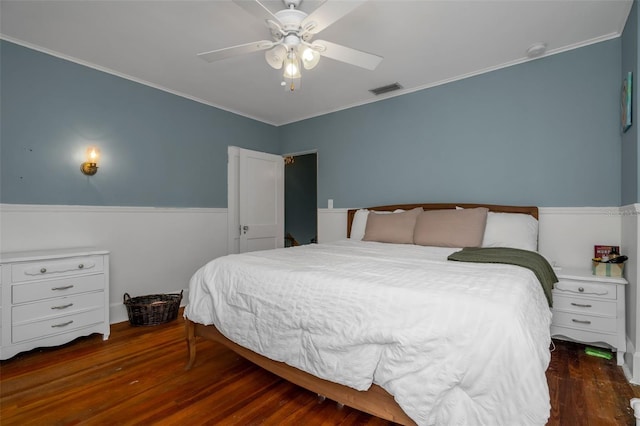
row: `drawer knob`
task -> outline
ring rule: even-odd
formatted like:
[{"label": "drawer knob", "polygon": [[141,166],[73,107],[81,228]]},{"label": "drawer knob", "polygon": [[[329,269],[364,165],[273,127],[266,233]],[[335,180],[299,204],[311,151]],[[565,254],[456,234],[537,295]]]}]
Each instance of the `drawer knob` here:
[{"label": "drawer knob", "polygon": [[591,321],[586,320],[582,320],[572,319],[572,322],[583,324],[591,324]]},{"label": "drawer knob", "polygon": [[590,308],[593,306],[589,304],[582,304],[571,302],[572,307],[573,306],[585,308]]},{"label": "drawer knob", "polygon": [[40,270],[40,274],[41,273],[43,274],[47,272],[47,269],[45,268],[41,268]]},{"label": "drawer knob", "polygon": [[584,288],[583,287],[579,287],[578,290],[580,292],[584,292]]},{"label": "drawer knob", "polygon": [[84,264],[79,264],[78,267],[79,269],[83,269],[84,268]]}]

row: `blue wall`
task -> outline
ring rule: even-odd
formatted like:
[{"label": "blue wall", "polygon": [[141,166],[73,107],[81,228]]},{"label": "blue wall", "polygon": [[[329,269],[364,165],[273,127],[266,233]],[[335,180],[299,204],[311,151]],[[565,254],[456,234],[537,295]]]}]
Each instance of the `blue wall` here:
[{"label": "blue wall", "polygon": [[621,43],[619,38],[402,96],[291,124],[282,128],[282,152],[318,149],[318,205],[325,205],[329,198],[335,199],[335,207],[352,207],[409,202],[484,202],[546,206],[619,206],[621,197],[621,139],[619,127],[619,95],[621,68]]},{"label": "blue wall", "polygon": [[[274,153],[318,150],[318,205],[323,206],[332,197],[337,208],[419,201],[485,202],[547,206],[619,206],[623,191],[637,201],[637,123],[623,136],[632,135],[633,161],[622,171],[619,96],[623,62],[632,56],[619,38],[399,97],[311,119],[277,128],[4,41],[0,42],[1,138],[0,203],[197,207],[226,207],[226,161],[228,144]],[[104,156],[99,174],[90,178],[78,172],[82,155],[88,144],[98,144]],[[635,174],[634,186],[627,186],[627,173]]]},{"label": "blue wall", "polygon": [[[274,153],[278,151],[278,129],[274,127],[146,86],[7,42],[0,41],[1,143],[0,202],[19,204],[202,207],[227,207],[227,146],[232,145]],[[102,164],[96,176],[86,178],[79,170],[86,148],[94,143],[102,150]]]},{"label": "blue wall", "polygon": [[620,81],[629,71],[633,72],[632,97],[632,127],[622,135],[622,182],[621,186],[622,198],[622,205],[626,205],[640,202],[640,174],[639,170],[640,156],[640,138],[638,116],[638,86],[640,82],[640,57],[638,53],[640,46],[640,34],[638,30],[638,25],[640,14],[640,8],[637,0],[635,0],[622,35],[622,73]]}]

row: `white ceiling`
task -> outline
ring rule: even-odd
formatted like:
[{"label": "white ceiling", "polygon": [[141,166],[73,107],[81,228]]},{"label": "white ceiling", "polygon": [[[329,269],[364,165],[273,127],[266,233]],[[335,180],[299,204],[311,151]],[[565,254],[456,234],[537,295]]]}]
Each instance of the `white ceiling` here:
[{"label": "white ceiling", "polygon": [[[445,0],[370,0],[314,37],[383,56],[384,60],[374,72],[324,58],[315,69],[303,72],[301,88],[290,94],[281,87],[282,73],[268,66],[261,52],[209,64],[197,57],[197,53],[270,38],[270,33],[261,21],[229,0],[202,1],[139,1],[123,0],[101,1],[74,0],[14,1],[2,0],[0,4],[0,31],[2,38],[66,58],[208,104],[271,124],[280,125],[440,84],[528,60],[525,50],[536,42],[547,42],[549,55],[621,35],[633,0]],[[377,97],[367,90],[399,81],[404,90]],[[309,13],[323,1],[303,0],[300,8]],[[281,0],[264,0],[273,13],[282,8]]]}]

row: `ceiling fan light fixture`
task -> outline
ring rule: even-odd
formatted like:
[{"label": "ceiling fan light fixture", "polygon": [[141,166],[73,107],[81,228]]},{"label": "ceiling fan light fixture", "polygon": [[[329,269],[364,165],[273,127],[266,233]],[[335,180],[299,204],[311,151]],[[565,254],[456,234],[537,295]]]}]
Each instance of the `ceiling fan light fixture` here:
[{"label": "ceiling fan light fixture", "polygon": [[305,47],[301,56],[303,65],[305,69],[310,70],[316,67],[319,62],[320,58],[320,54],[316,51],[308,47]]},{"label": "ceiling fan light fixture", "polygon": [[287,57],[284,62],[284,71],[283,75],[285,79],[294,79],[301,78],[300,67],[300,63],[298,58],[296,54],[292,51],[290,51]]},{"label": "ceiling fan light fixture", "polygon": [[266,61],[272,68],[277,69],[282,69],[284,61],[287,55],[287,49],[283,45],[279,45],[265,52],[265,57]]},{"label": "ceiling fan light fixture", "polygon": [[302,0],[282,0],[286,8],[273,13],[265,5],[265,0],[233,0],[233,2],[265,23],[271,34],[273,40],[263,40],[200,53],[196,55],[209,63],[241,55],[264,51],[266,62],[274,69],[283,69],[284,80],[281,84],[288,85],[291,92],[300,87],[301,73],[301,65],[308,71],[316,67],[321,56],[369,70],[374,70],[383,58],[379,56],[337,44],[320,40],[311,42],[314,36],[346,15],[367,0],[337,1],[328,1],[324,0],[309,13],[298,9]]},{"label": "ceiling fan light fixture", "polygon": [[301,75],[299,67],[296,63],[292,61],[288,61],[285,66],[285,70],[283,76],[288,79],[302,78],[301,77]]}]

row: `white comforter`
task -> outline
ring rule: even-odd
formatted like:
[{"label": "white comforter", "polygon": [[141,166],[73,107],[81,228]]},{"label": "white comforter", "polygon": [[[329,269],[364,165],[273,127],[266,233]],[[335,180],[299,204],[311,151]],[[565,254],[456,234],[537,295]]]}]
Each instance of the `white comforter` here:
[{"label": "white comforter", "polygon": [[213,324],[228,338],[271,359],[284,362],[322,378],[363,390],[376,383],[392,394],[406,413],[420,425],[544,425],[551,411],[545,374],[550,358],[549,352],[551,315],[543,291],[534,274],[526,269],[510,265],[465,263],[446,261],[446,256],[456,250],[450,249],[344,240],[339,242],[232,255],[213,260],[195,273],[190,284],[189,302],[184,315],[197,323]]}]

